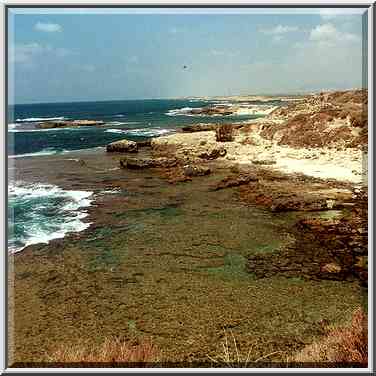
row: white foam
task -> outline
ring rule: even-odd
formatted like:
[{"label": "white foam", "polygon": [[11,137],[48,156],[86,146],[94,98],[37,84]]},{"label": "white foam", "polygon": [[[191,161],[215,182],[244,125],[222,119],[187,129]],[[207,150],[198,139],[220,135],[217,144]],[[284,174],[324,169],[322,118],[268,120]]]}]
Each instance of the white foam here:
[{"label": "white foam", "polygon": [[68,150],[62,149],[64,150],[58,150],[51,148],[47,148],[38,152],[32,153],[19,154],[13,155],[9,155],[8,158],[12,159],[16,158],[33,157],[39,157],[43,156],[63,154],[85,150],[88,150],[86,149],[72,150]]},{"label": "white foam", "polygon": [[102,194],[117,194],[121,192],[121,189],[119,188],[112,188],[114,189],[105,190],[100,193]]},{"label": "white foam", "polygon": [[[30,245],[34,244],[43,243],[47,244],[51,239],[63,238],[68,232],[79,232],[89,227],[91,223],[83,222],[81,220],[89,215],[81,209],[90,206],[94,199],[90,199],[94,192],[84,191],[63,190],[59,187],[54,185],[37,183],[38,184],[29,184],[19,183],[17,184],[9,184],[8,191],[10,199],[15,199],[28,201],[29,200],[42,197],[62,197],[71,200],[68,204],[64,205],[61,210],[69,214],[59,230],[51,232],[50,233],[42,230],[38,223],[30,224],[26,233],[27,237],[24,241],[24,245],[20,248],[14,247],[9,247],[9,252],[18,252]],[[44,207],[39,205],[38,210]]]},{"label": "white foam", "polygon": [[141,124],[138,122],[125,122],[113,121],[111,122],[106,122],[105,126],[106,125],[117,126],[122,125],[126,125],[130,124],[128,125],[135,124]]},{"label": "white foam", "polygon": [[51,155],[58,154],[58,153],[56,150],[52,149],[44,149],[41,151],[33,153],[29,153],[13,155],[10,155],[7,157],[12,159],[15,158],[32,157],[35,157]]},{"label": "white foam", "polygon": [[32,117],[30,118],[26,118],[16,119],[16,122],[33,122],[44,121],[61,120],[65,120],[69,118],[61,117],[49,117],[45,118],[39,117]]},{"label": "white foam", "polygon": [[[164,115],[173,116],[198,116],[194,114],[190,114],[190,111],[194,109],[194,108],[188,107],[183,107],[185,108],[175,109],[170,110]],[[195,108],[196,109],[201,109],[199,108]]]},{"label": "white foam", "polygon": [[129,130],[121,129],[108,129],[104,132],[120,134],[126,134],[134,136],[143,136],[150,137],[157,136],[173,132],[174,131],[173,129],[153,128],[140,128],[138,129],[127,129]]}]

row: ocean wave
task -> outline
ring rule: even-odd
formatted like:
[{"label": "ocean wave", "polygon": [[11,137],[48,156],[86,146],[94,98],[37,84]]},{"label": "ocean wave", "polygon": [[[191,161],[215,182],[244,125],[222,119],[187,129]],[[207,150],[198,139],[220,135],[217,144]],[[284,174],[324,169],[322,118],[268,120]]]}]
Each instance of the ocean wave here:
[{"label": "ocean wave", "polygon": [[127,129],[129,130],[121,129],[108,129],[104,132],[122,134],[125,134],[133,136],[139,136],[152,137],[161,135],[171,133],[175,130],[171,129],[157,128],[141,128],[139,129]]},{"label": "ocean wave", "polygon": [[121,114],[117,114],[119,115],[113,115],[113,117],[122,118],[120,117],[125,117],[125,115]]},{"label": "ocean wave", "polygon": [[68,233],[81,231],[89,227],[90,223],[82,222],[82,219],[88,216],[88,213],[82,209],[90,206],[93,201],[92,196],[94,192],[66,190],[54,185],[37,183],[33,184],[18,183],[16,184],[10,184],[8,188],[10,213],[14,215],[10,218],[10,234],[8,245],[10,252],[18,252],[25,248],[26,246],[39,243],[49,243],[50,240],[64,237]]},{"label": "ocean wave", "polygon": [[[164,115],[173,116],[197,116],[189,113],[189,112],[195,108],[187,107],[183,107],[185,108],[175,109],[170,110]],[[196,108],[194,109],[198,109],[200,108]]]},{"label": "ocean wave", "polygon": [[45,118],[39,117],[32,118],[34,117],[28,118],[22,118],[16,119],[16,122],[33,122],[44,121],[61,120],[65,120],[69,118],[67,118],[63,116],[64,117],[49,117]]},{"label": "ocean wave", "polygon": [[49,155],[62,154],[67,153],[72,151],[64,149],[63,150],[51,148],[47,148],[40,151],[32,153],[19,154],[13,155],[9,155],[8,158],[15,158],[32,157],[45,156]]}]

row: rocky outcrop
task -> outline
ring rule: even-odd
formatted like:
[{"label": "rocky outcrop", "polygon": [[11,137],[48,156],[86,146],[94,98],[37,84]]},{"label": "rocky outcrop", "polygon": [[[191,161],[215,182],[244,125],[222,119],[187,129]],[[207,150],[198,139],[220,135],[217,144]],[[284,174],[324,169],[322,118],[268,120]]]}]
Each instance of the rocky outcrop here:
[{"label": "rocky outcrop", "polygon": [[151,147],[151,139],[146,139],[148,140],[139,141],[135,141],[137,142],[137,146],[140,148],[141,147]]},{"label": "rocky outcrop", "polygon": [[214,191],[232,187],[235,187],[243,185],[247,185],[252,182],[256,182],[259,180],[258,179],[257,175],[253,174],[241,174],[237,176],[230,176],[222,180],[218,183],[212,188]]},{"label": "rocky outcrop", "polygon": [[294,233],[295,239],[293,243],[283,248],[270,252],[252,252],[249,256],[248,270],[253,273],[259,278],[270,277],[277,274],[289,277],[302,277],[308,279],[351,280],[355,278],[359,279],[362,284],[366,286],[368,278],[367,221],[367,197],[364,193],[355,197],[355,205],[349,213],[336,219],[324,219],[319,217],[310,219],[303,219],[298,222]]},{"label": "rocky outcrop", "polygon": [[108,144],[105,151],[110,152],[131,153],[137,153],[138,151],[138,146],[137,142],[126,140],[121,140]]},{"label": "rocky outcrop", "polygon": [[206,150],[198,155],[198,157],[203,159],[210,160],[216,159],[220,157],[224,157],[225,156],[227,152],[225,148],[221,147],[213,147],[212,149]]},{"label": "rocky outcrop", "polygon": [[220,125],[216,130],[216,141],[219,142],[230,142],[234,140],[234,127],[230,124],[222,124],[224,125]]},{"label": "rocky outcrop", "polygon": [[217,124],[203,124],[199,123],[201,124],[194,124],[186,126],[185,125],[182,129],[183,132],[194,132],[211,131],[215,131],[218,126]]},{"label": "rocky outcrop", "polygon": [[194,165],[190,165],[192,164],[183,166],[183,171],[184,175],[189,177],[202,176],[209,175],[211,172],[210,168],[206,166]]},{"label": "rocky outcrop", "polygon": [[214,115],[224,116],[231,115],[237,111],[237,108],[226,106],[222,106],[218,105],[220,106],[208,106],[201,108],[194,108],[188,111],[187,113],[193,115],[213,116]]},{"label": "rocky outcrop", "polygon": [[316,95],[308,96],[302,101],[298,103],[291,103],[286,107],[275,110],[265,120],[260,134],[264,138],[275,142],[279,145],[284,145],[296,148],[311,147],[315,148],[344,146],[353,148],[366,146],[367,142],[367,128],[368,124],[367,113],[368,92],[365,90],[352,90],[343,92],[323,93]]},{"label": "rocky outcrop", "polygon": [[233,129],[237,129],[241,128],[245,125],[243,124],[212,124],[200,123],[198,124],[194,124],[182,127],[183,132],[189,132],[191,133],[196,132],[211,131],[215,131],[222,126],[227,125],[231,127]]},{"label": "rocky outcrop", "polygon": [[36,124],[36,127],[42,129],[47,129],[58,128],[71,127],[88,126],[92,126],[103,125],[105,121],[93,120],[74,120],[70,121],[66,120],[67,121],[49,121]]},{"label": "rocky outcrop", "polygon": [[155,167],[166,168],[173,167],[178,165],[178,160],[175,158],[168,158],[164,157],[154,158],[136,158],[128,157],[120,160],[120,165],[122,168],[133,169],[138,170],[136,169],[157,168]]}]

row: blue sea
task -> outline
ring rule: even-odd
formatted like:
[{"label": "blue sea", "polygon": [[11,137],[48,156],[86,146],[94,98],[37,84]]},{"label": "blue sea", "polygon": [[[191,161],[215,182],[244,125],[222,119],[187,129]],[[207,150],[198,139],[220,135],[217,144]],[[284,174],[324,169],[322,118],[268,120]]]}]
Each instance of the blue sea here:
[{"label": "blue sea", "polygon": [[[13,163],[19,158],[42,158],[49,155],[69,154],[69,152],[105,146],[109,143],[120,139],[139,140],[173,133],[183,126],[199,123],[220,123],[245,121],[259,117],[246,115],[230,116],[193,116],[186,113],[192,108],[200,108],[209,104],[221,102],[192,99],[177,100],[141,100],[59,103],[31,104],[8,106],[8,161]],[[27,182],[22,180],[10,180],[8,187],[8,247],[10,252],[18,252],[30,244],[47,243],[52,239],[60,238],[73,231],[81,231],[90,225],[82,220],[87,216],[86,210],[93,200],[93,192],[72,190],[65,190],[54,185]],[[105,121],[105,125],[75,128],[53,129],[37,129],[36,124],[41,121],[54,120],[69,120],[84,119]],[[270,101],[267,105],[279,105],[280,101]],[[258,105],[265,103],[255,101],[251,104]]]}]

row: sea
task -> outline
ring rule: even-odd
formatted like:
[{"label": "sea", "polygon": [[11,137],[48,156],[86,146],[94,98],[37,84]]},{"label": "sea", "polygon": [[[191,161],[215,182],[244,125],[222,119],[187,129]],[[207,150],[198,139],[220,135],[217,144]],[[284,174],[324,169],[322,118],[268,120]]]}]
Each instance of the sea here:
[{"label": "sea", "polygon": [[[8,107],[8,167],[14,165],[18,158],[41,158],[52,155],[69,157],[69,153],[87,149],[104,148],[107,144],[121,139],[140,140],[171,134],[188,125],[200,123],[222,123],[248,121],[261,116],[244,114],[225,116],[213,116],[189,115],[189,110],[193,108],[201,108],[210,104],[231,104],[227,101],[192,99],[171,99],[167,100],[136,100],[33,104],[17,104]],[[9,173],[8,186],[8,251],[12,253],[20,251],[30,244],[47,243],[53,239],[64,237],[67,233],[84,230],[91,225],[83,220],[88,215],[86,211],[94,200],[93,192],[63,189],[55,185],[25,181],[22,176],[15,179]],[[78,120],[78,119],[101,120],[105,125],[56,129],[39,129],[35,126],[40,122],[51,120]],[[255,101],[249,105],[280,105],[280,101],[261,102]]]}]

